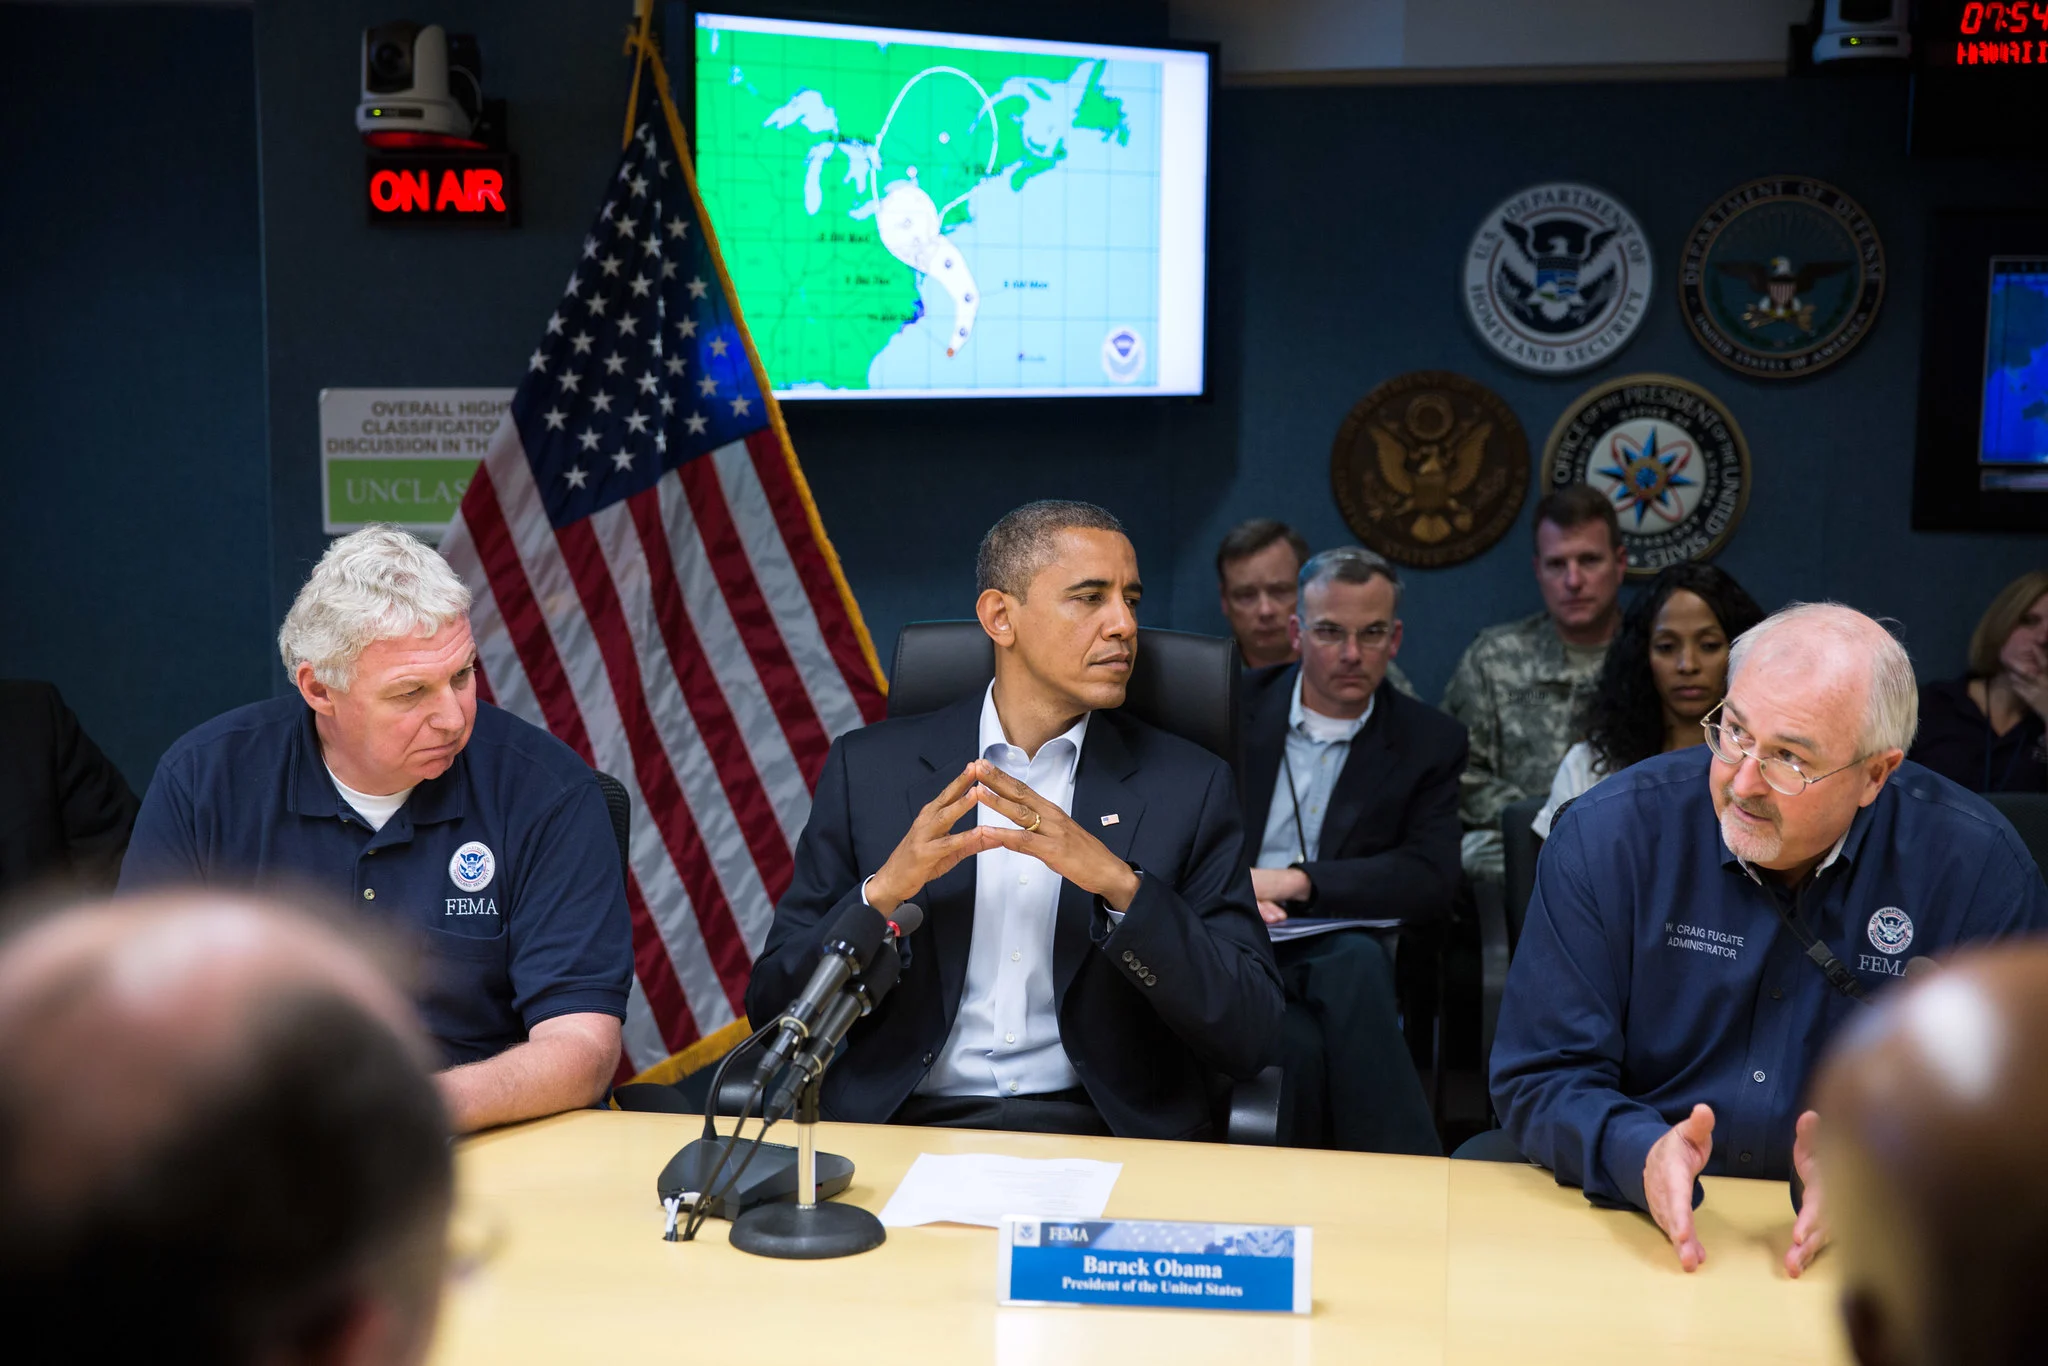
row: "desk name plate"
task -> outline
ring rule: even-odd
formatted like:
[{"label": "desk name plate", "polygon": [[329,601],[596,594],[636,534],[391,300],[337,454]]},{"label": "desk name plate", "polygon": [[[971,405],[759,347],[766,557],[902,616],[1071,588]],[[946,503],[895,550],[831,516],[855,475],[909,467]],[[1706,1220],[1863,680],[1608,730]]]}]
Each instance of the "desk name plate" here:
[{"label": "desk name plate", "polygon": [[1312,1305],[1312,1228],[1305,1226],[1270,1226],[1123,1220],[1062,1220],[1012,1216],[1004,1218],[999,1237],[998,1284],[1001,1304],[1138,1306],[1308,1314]]}]

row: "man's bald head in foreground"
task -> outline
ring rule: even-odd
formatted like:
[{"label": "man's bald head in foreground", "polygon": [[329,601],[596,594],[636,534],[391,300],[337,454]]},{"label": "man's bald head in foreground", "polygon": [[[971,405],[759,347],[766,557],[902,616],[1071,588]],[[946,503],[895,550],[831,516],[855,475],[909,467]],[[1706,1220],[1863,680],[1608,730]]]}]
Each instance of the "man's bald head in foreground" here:
[{"label": "man's bald head in foreground", "polygon": [[253,902],[198,895],[73,908],[45,917],[0,943],[0,1314],[56,1359],[411,1361],[425,1353],[438,1299],[452,1181],[445,1116],[427,1073],[432,1062],[405,1000],[361,951],[315,920]]},{"label": "man's bald head in foreground", "polygon": [[1815,1101],[1822,1117],[1821,1159],[1835,1239],[1844,1270],[1844,1313],[1852,1347],[1863,1366],[2009,1366],[2039,1361],[2048,1349],[2048,1161],[2043,1161],[2048,1119],[2048,944],[1970,954],[1896,995],[1842,1036],[1822,1071]]}]

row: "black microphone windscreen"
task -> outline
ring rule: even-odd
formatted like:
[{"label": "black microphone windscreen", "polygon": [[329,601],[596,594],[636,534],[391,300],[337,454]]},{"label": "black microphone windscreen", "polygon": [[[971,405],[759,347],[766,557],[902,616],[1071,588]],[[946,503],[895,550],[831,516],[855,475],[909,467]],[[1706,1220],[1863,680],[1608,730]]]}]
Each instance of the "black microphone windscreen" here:
[{"label": "black microphone windscreen", "polygon": [[887,923],[884,917],[863,903],[856,902],[848,908],[834,924],[823,940],[824,945],[842,943],[850,947],[863,968],[873,960],[886,935]]},{"label": "black microphone windscreen", "polygon": [[896,925],[899,939],[907,938],[921,926],[925,918],[922,908],[913,902],[903,902],[887,918]]},{"label": "black microphone windscreen", "polygon": [[896,984],[902,971],[901,959],[895,952],[877,953],[873,962],[861,974],[859,981],[870,1007],[878,1003]]}]

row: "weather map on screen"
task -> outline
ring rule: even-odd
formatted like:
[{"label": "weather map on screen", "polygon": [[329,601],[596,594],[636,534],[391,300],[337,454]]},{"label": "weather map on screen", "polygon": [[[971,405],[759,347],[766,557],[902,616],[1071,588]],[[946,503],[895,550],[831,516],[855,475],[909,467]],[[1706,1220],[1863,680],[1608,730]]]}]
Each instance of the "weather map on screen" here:
[{"label": "weather map on screen", "polygon": [[[2048,258],[2000,257],[1991,259],[1979,463],[1985,466],[2048,466]],[[1998,471],[1986,470],[1984,487],[2009,484]]]},{"label": "weather map on screen", "polygon": [[751,334],[780,397],[893,398],[1199,393],[1202,389],[1209,56],[1200,52],[1047,42],[698,14],[695,51],[697,169],[704,198]]}]

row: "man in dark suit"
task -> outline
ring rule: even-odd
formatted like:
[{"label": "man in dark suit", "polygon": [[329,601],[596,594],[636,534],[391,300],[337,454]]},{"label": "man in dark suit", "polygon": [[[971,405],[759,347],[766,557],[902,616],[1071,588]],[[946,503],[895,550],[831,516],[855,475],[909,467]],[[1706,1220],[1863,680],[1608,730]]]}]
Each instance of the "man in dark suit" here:
[{"label": "man in dark suit", "polygon": [[89,738],[52,684],[0,679],[0,896],[41,885],[69,891],[113,891],[140,803],[121,774]]},{"label": "man in dark suit", "polygon": [[1290,632],[1301,660],[1247,674],[1242,697],[1243,805],[1251,820],[1252,877],[1262,918],[1283,938],[1276,951],[1289,996],[1288,1077],[1295,1141],[1366,1150],[1435,1153],[1438,1141],[1397,1021],[1392,964],[1372,933],[1351,930],[1301,935],[1314,919],[1364,919],[1436,925],[1449,917],[1459,878],[1458,786],[1468,742],[1461,724],[1396,689],[1385,675],[1401,641],[1400,584],[1392,565],[1369,551],[1349,546],[1316,554],[1302,567]]},{"label": "man in dark suit", "polygon": [[781,900],[746,994],[749,1018],[767,1021],[795,997],[818,959],[823,930],[862,902],[885,916],[912,899],[927,911],[899,985],[854,1030],[823,1084],[822,1105],[829,1118],[1178,1139],[1210,1135],[1210,1080],[1217,1071],[1246,1079],[1277,1059],[1283,990],[1246,873],[1235,783],[1227,765],[1195,746],[1118,713],[1135,655],[1140,586],[1134,552],[1118,521],[1092,504],[1046,501],[1013,510],[986,535],[979,552],[977,616],[994,645],[995,677],[988,691],[928,715],[885,721],[836,740],[820,778],[789,891]]}]

